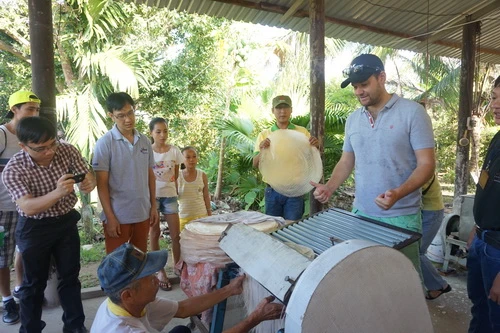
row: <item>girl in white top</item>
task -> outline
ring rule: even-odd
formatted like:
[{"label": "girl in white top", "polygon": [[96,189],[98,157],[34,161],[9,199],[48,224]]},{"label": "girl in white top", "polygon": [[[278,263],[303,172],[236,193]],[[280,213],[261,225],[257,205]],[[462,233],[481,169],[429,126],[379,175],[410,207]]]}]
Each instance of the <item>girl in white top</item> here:
[{"label": "girl in white top", "polygon": [[206,174],[200,170],[196,169],[198,160],[195,148],[189,146],[182,149],[182,153],[184,158],[185,169],[181,171],[180,176],[178,180],[179,200],[180,229],[181,231],[188,222],[202,217],[211,216],[211,208],[210,199],[208,191],[208,182]]},{"label": "girl in white top", "polygon": [[[153,142],[152,146],[153,150],[155,163],[153,169],[156,179],[156,197],[158,210],[165,216],[167,222],[172,243],[171,242],[174,265],[179,261],[180,257],[179,217],[178,212],[177,189],[177,181],[179,173],[179,165],[183,162],[183,157],[179,149],[175,146],[168,143],[168,122],[163,118],[153,118],[149,125],[150,132]],[[159,223],[151,227],[149,234],[151,251],[156,251],[160,249],[159,243],[160,231]],[[164,269],[158,272],[159,285],[162,290],[171,290],[171,285]]]}]

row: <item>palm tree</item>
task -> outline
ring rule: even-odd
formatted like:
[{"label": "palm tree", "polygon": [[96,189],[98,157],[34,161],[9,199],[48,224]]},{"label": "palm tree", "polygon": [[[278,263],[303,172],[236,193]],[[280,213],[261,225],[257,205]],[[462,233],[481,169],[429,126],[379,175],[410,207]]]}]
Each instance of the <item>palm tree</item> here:
[{"label": "palm tree", "polygon": [[59,58],[64,75],[65,81],[64,89],[58,97],[58,109],[59,119],[66,124],[68,140],[77,146],[85,157],[89,158],[97,139],[107,130],[106,123],[106,113],[101,104],[108,94],[116,90],[128,92],[132,97],[138,98],[140,85],[147,88],[152,75],[152,63],[147,61],[141,54],[141,50],[120,45],[124,40],[122,36],[129,28],[131,16],[123,9],[123,5],[111,0],[72,0],[58,6],[59,15],[58,28],[63,33],[57,40]]}]

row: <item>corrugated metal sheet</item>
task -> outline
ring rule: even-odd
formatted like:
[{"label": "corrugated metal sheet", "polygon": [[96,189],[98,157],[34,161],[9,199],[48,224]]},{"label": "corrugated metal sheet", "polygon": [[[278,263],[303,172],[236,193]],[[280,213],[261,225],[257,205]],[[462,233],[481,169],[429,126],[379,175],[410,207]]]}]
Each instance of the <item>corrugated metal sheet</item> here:
[{"label": "corrugated metal sheet", "polygon": [[320,254],[332,246],[336,243],[351,239],[358,239],[367,240],[393,248],[400,249],[418,240],[421,236],[420,234],[373,220],[361,217],[339,209],[328,209],[303,220],[292,224],[272,233],[272,236],[284,242],[288,241],[297,244],[305,246],[312,249],[316,254]]},{"label": "corrugated metal sheet", "polygon": [[[432,47],[420,42],[429,34],[450,26],[454,19],[462,19],[487,5],[498,4],[497,8],[482,17],[482,34],[480,40],[481,49],[487,50],[480,54],[481,61],[500,63],[500,39],[496,36],[500,30],[500,0],[481,1],[461,0],[443,0],[439,1],[421,0],[325,0],[325,33],[328,37],[374,45],[424,52],[428,49],[433,54],[451,57],[461,57],[462,24],[452,24],[446,35],[440,37]],[[254,23],[305,32],[309,32],[309,21],[307,17],[292,17],[282,24],[279,19],[297,0],[124,0],[141,4],[145,3],[150,6],[164,7],[175,10],[226,18],[232,20]],[[299,9],[298,15],[307,15],[309,1],[305,1]],[[440,45],[440,41],[451,45]]]}]

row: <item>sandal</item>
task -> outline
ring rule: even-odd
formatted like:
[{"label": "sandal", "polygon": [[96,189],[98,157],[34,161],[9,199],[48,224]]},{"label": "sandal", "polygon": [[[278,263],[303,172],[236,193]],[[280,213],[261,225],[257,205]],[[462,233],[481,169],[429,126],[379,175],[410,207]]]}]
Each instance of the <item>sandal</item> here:
[{"label": "sandal", "polygon": [[[157,278],[159,282],[159,288],[164,291],[168,291],[172,290],[172,286],[170,281],[165,273],[161,274],[159,271],[157,274]],[[160,276],[163,275],[164,275],[164,279]]]},{"label": "sandal", "polygon": [[439,292],[436,296],[433,296],[429,293],[432,291],[427,291],[425,297],[428,300],[433,300],[446,293],[450,292],[452,289],[450,285],[446,285],[448,286],[446,288],[442,288],[434,291]]},{"label": "sandal", "polygon": [[164,291],[168,291],[172,290],[172,286],[169,280],[165,281],[159,280],[159,288]]}]

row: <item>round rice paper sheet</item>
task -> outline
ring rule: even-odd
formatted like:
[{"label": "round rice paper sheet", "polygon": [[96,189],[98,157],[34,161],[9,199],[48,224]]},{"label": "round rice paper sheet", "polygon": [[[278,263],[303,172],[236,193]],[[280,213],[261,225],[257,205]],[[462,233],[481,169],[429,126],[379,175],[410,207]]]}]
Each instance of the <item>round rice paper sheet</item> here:
[{"label": "round rice paper sheet", "polygon": [[[195,222],[191,222],[187,224],[184,228],[195,234],[202,235],[215,235],[220,236],[230,223],[211,223]],[[261,222],[247,225],[259,231],[265,232],[269,232],[278,228],[279,224],[272,220]]]},{"label": "round rice paper sheet", "polygon": [[263,177],[270,186],[279,193],[288,197],[295,197],[303,195],[314,188],[308,183],[311,181],[318,182],[321,180],[323,171],[321,158],[319,151],[316,147],[310,145],[308,137],[300,132],[292,130],[282,130],[280,129],[272,132],[269,136],[271,143],[269,148],[260,151],[260,156],[259,169]]}]

